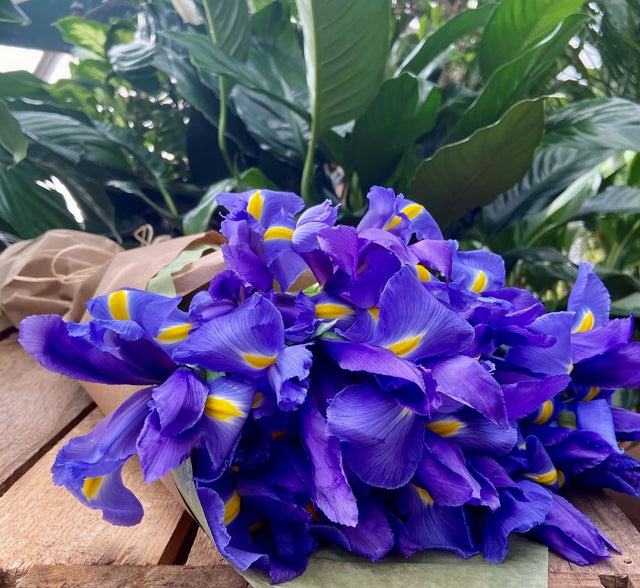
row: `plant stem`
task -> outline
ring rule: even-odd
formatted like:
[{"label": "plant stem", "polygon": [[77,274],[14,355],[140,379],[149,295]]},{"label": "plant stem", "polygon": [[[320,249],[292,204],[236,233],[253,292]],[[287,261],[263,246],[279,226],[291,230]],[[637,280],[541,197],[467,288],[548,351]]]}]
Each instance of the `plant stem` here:
[{"label": "plant stem", "polygon": [[311,133],[304,164],[301,185],[301,194],[305,203],[309,204],[314,200],[315,192],[313,184],[313,166],[317,135],[317,127],[314,120],[311,125]]},{"label": "plant stem", "polygon": [[[229,156],[226,143],[227,107],[227,93],[228,95],[227,81],[221,76],[219,76],[220,106],[218,125],[218,146],[230,174],[236,176],[237,174]],[[207,27],[209,31],[210,37],[213,45],[218,46],[218,42],[216,37],[213,19],[209,4],[205,1],[203,4],[207,22]]]},{"label": "plant stem", "polygon": [[158,183],[158,188],[162,195],[168,209],[171,214],[178,217],[178,211],[172,197],[160,180]]}]

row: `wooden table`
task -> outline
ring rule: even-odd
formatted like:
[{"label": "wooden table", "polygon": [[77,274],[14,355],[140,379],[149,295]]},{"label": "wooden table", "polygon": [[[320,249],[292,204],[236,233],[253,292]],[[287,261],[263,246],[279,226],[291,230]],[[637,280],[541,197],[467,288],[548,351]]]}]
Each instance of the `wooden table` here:
[{"label": "wooden table", "polygon": [[[63,488],[56,487],[51,483],[50,469],[57,451],[70,438],[87,432],[101,419],[101,414],[79,384],[40,368],[20,347],[14,330],[0,335],[0,586],[100,586],[104,588],[127,586],[200,586],[232,588],[247,587],[246,582],[225,562],[172,495],[160,482],[144,486],[138,464],[131,460],[124,469],[124,479],[141,501],[146,511],[142,522],[134,527],[114,527],[102,521],[100,512],[85,508]],[[552,553],[549,557],[549,585],[553,587],[615,587],[640,586],[640,534],[618,507],[605,495],[575,496],[572,501],[623,550],[623,554],[587,567],[574,566]]]}]

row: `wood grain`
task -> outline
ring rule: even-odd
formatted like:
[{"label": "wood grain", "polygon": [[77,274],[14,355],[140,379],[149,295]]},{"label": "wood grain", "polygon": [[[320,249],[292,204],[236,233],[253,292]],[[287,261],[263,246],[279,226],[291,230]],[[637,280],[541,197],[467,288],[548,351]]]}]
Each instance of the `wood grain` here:
[{"label": "wood grain", "polygon": [[0,342],[0,457],[0,494],[23,473],[26,466],[55,440],[92,405],[92,401],[79,384],[63,376],[51,373],[43,368],[20,347],[15,332]]},{"label": "wood grain", "polygon": [[219,552],[213,543],[202,529],[198,529],[197,534],[186,563],[193,566],[227,566],[232,569],[232,567]]},{"label": "wood grain", "polygon": [[133,459],[126,463],[123,473],[124,482],[133,491],[143,504],[145,515],[141,523],[133,527],[115,527],[102,520],[100,511],[94,511],[80,504],[66,489],[54,486],[51,480],[50,469],[57,451],[70,437],[85,434],[97,424],[102,417],[97,408],[41,459],[0,498],[0,569],[7,571],[23,571],[38,565],[132,564],[143,565],[158,563],[170,542],[178,540],[175,534],[183,510],[160,481],[145,486],[137,462]]},{"label": "wood grain", "polygon": [[10,572],[0,577],[0,586],[22,588],[43,586],[65,588],[82,588],[98,586],[102,588],[157,587],[186,588],[191,587],[224,588],[245,588],[249,585],[228,566],[212,566],[200,567],[178,566],[111,566],[103,565],[85,566],[73,565],[71,566],[37,566],[21,573]]},{"label": "wood grain", "polygon": [[590,566],[580,566],[567,561],[557,554],[549,551],[549,588],[559,588],[569,586],[603,586],[607,588],[623,588],[640,585],[640,533],[605,493],[581,494],[568,495],[571,502],[584,514],[610,539],[618,546],[622,553],[613,553],[611,558],[602,560]]}]

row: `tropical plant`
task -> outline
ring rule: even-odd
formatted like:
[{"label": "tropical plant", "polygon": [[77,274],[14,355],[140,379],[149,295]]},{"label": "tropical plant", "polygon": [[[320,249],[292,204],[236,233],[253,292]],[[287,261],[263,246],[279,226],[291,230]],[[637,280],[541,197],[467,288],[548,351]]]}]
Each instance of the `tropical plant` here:
[{"label": "tropical plant", "polygon": [[[26,238],[54,225],[77,226],[60,194],[50,189],[53,175],[80,207],[87,230],[125,234],[142,221],[192,233],[206,227],[216,206],[215,193],[234,186],[269,185],[302,192],[308,202],[328,198],[342,201],[344,217],[357,218],[365,207],[364,195],[373,184],[392,185],[428,207],[443,225],[460,218],[469,210],[489,203],[519,180],[529,168],[545,128],[543,97],[558,70],[557,61],[572,36],[584,27],[586,15],[579,12],[582,1],[536,1],[536,10],[524,10],[525,0],[504,0],[459,13],[429,34],[406,34],[406,16],[395,14],[387,0],[361,0],[350,2],[297,0],[294,20],[286,3],[272,2],[251,15],[244,1],[208,0],[193,5],[206,25],[184,23],[166,0],[141,5],[136,24],[122,18],[107,25],[70,16],[57,24],[67,42],[72,43],[79,59],[71,79],[48,85],[22,72],[0,76],[3,124],[2,141],[2,229]],[[469,84],[436,83],[451,62],[456,64],[457,77]],[[449,48],[465,39],[466,66]],[[434,15],[424,12],[423,22]]]}]

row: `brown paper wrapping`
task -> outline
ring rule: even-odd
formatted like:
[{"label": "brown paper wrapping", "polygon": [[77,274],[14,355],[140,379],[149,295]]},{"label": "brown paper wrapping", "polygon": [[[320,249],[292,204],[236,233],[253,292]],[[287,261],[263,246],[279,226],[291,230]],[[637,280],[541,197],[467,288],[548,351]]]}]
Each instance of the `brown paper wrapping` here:
[{"label": "brown paper wrapping", "polygon": [[14,244],[0,254],[0,305],[7,319],[16,327],[24,317],[34,314],[61,314],[66,320],[79,321],[84,313],[84,303],[93,296],[104,269],[123,249],[113,241],[101,236],[70,230],[59,229],[50,231],[33,240],[22,241]]}]

